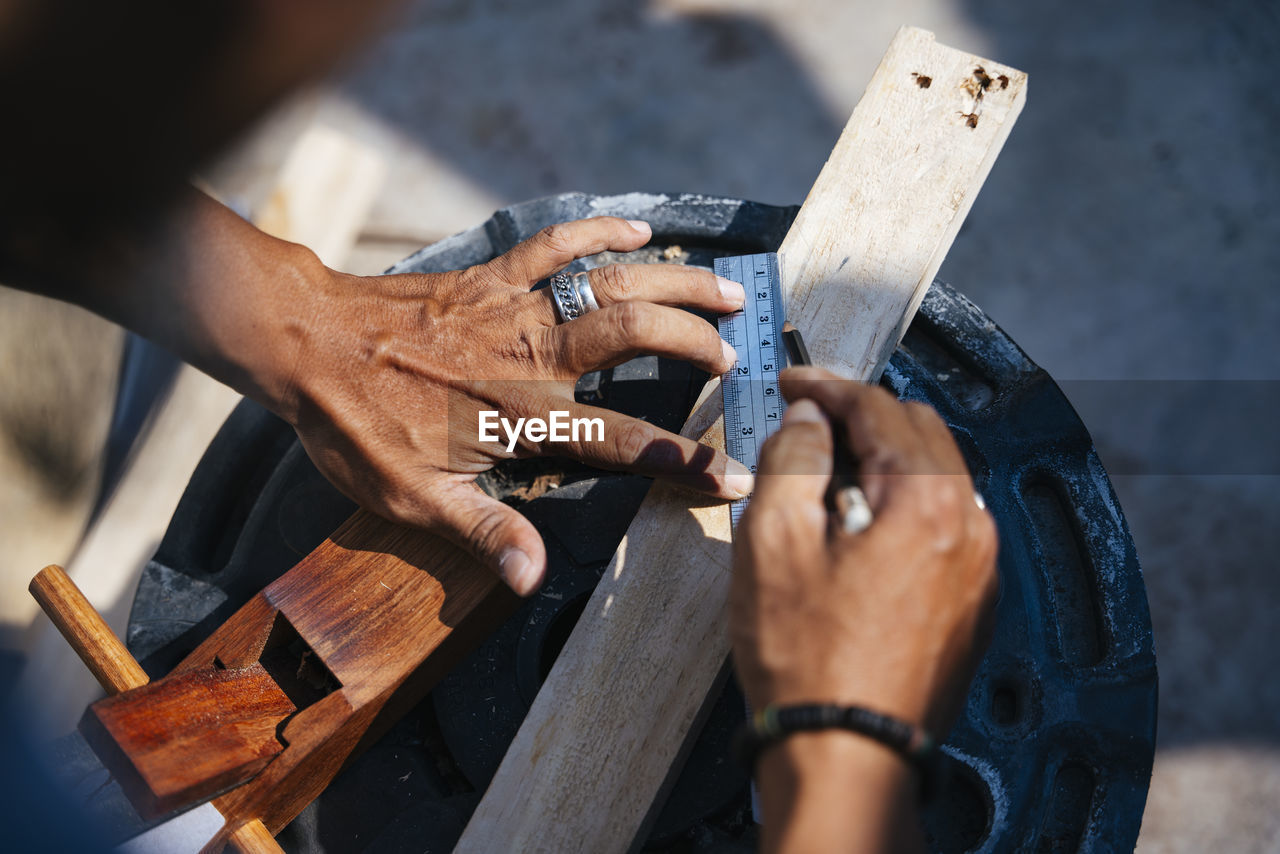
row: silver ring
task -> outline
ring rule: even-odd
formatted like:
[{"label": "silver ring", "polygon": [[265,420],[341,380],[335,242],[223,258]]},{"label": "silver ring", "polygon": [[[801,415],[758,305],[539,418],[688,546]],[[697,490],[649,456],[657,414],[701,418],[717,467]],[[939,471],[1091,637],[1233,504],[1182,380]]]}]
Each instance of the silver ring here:
[{"label": "silver ring", "polygon": [[600,306],[592,289],[588,273],[583,272],[573,274],[572,279],[577,288],[579,296],[583,306],[583,313],[599,310]]},{"label": "silver ring", "polygon": [[570,273],[561,272],[552,276],[549,281],[550,288],[556,308],[562,322],[566,322],[600,308],[591,287],[588,274],[584,272]]},{"label": "silver ring", "polygon": [[873,522],[874,516],[864,492],[857,486],[847,486],[840,489],[835,496],[836,510],[839,515],[841,529],[847,534],[857,534],[867,529]]}]

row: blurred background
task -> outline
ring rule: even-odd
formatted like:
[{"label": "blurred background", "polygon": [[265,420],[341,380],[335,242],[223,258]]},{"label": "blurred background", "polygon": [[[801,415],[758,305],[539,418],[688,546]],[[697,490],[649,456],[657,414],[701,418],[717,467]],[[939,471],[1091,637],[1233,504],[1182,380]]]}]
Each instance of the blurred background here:
[{"label": "blurred background", "polygon": [[[704,192],[784,205],[801,203],[895,30],[904,23],[933,30],[941,42],[1020,68],[1030,74],[1027,106],[939,274],[982,306],[1072,396],[1110,469],[1145,571],[1160,670],[1159,745],[1139,851],[1280,851],[1280,683],[1275,628],[1280,610],[1280,477],[1273,426],[1280,411],[1280,139],[1280,6],[1271,2],[1093,2],[769,0],[441,0],[407,3],[357,61],[283,106],[201,177],[211,191],[270,230],[315,243],[328,264],[370,274],[427,244],[481,222],[503,205],[560,192]],[[92,683],[37,617],[25,583],[45,563],[63,563],[118,630],[123,629],[139,568],[154,548],[187,478],[236,396],[81,310],[0,288],[0,644],[7,679],[23,668],[50,707],[48,729],[68,729],[93,693]],[[1224,419],[1212,387],[1247,397],[1243,418]]]}]

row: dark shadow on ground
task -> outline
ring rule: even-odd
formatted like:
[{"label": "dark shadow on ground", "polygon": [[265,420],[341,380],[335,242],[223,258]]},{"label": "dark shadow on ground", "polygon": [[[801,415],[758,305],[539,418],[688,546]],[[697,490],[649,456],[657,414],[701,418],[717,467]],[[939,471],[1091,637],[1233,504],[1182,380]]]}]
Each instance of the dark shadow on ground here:
[{"label": "dark shadow on ground", "polygon": [[[734,15],[654,16],[650,0],[514,2],[416,3],[345,78],[346,94],[495,196],[512,202],[572,189],[598,193],[669,190],[744,195],[772,203],[797,204],[796,189],[809,187],[834,143],[846,117],[833,116],[795,56],[774,32],[755,18]],[[422,69],[417,86],[391,74],[406,67]]]}]

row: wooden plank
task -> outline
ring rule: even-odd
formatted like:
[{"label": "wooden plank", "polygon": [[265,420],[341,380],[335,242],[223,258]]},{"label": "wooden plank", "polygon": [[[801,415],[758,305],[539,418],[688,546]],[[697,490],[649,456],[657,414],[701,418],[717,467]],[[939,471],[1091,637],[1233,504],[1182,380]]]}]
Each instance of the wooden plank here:
[{"label": "wooden plank", "polygon": [[895,37],[779,250],[789,320],[803,331],[814,363],[858,380],[877,381],[925,294],[1025,103],[1027,76],[1023,72],[936,43],[931,32],[905,27]]},{"label": "wooden plank", "polygon": [[260,228],[270,234],[307,245],[328,266],[339,267],[349,255],[386,176],[387,163],[374,147],[338,129],[317,123],[306,130],[291,150],[275,188],[252,219]]},{"label": "wooden plank", "polygon": [[[487,792],[454,851],[624,851],[644,819],[675,755],[702,710],[702,701],[722,667],[728,644],[725,610],[730,551],[727,505],[699,499],[671,484],[654,484],[536,699]],[[702,403],[681,433],[724,447],[718,380],[708,384]],[[691,692],[673,691],[673,687],[692,686]],[[710,654],[686,654],[697,649]]]},{"label": "wooden plank", "polygon": [[[461,854],[498,850],[620,852],[643,840],[663,788],[728,653],[726,604],[731,555],[728,506],[707,505],[667,484],[652,489],[551,672],[455,850]],[[799,322],[816,362],[862,380],[874,378],[899,339],[981,185],[1025,98],[1026,76],[1019,71],[936,44],[930,33],[907,28],[897,34],[781,249],[789,315]],[[702,436],[720,401],[713,394],[685,427],[685,435]],[[703,438],[714,444],[722,442],[723,422],[717,420]],[[976,72],[993,81],[984,87]]]}]

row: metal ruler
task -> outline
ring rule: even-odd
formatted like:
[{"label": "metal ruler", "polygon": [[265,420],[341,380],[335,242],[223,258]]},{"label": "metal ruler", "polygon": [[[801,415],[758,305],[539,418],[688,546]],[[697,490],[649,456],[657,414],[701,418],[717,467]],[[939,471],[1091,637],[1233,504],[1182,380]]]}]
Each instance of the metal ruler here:
[{"label": "metal ruler", "polygon": [[[719,258],[714,261],[714,273],[743,285],[745,293],[744,309],[718,318],[720,336],[736,349],[738,360],[722,378],[722,390],[726,452],[756,475],[761,445],[779,428],[785,407],[779,387],[779,373],[785,365],[786,355],[782,335],[785,319],[778,259],[776,252]],[[743,498],[731,503],[731,523],[734,532],[750,498]],[[754,779],[750,786],[753,818],[758,825],[764,820]]]},{"label": "metal ruler", "polygon": [[[779,427],[785,406],[779,387],[778,374],[785,365],[786,353],[782,338],[784,307],[777,253],[762,253],[715,259],[715,274],[742,284],[746,293],[743,310],[720,317],[718,323],[720,336],[736,349],[738,360],[722,378],[722,388],[726,452],[756,474],[760,447]],[[731,504],[731,520],[735,530],[748,501],[745,497]]]}]

